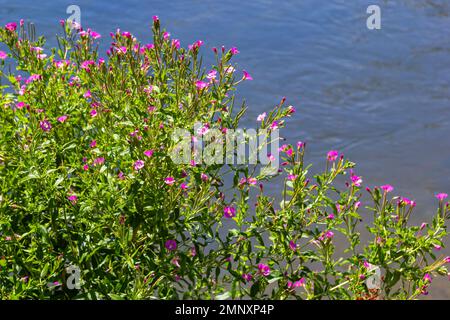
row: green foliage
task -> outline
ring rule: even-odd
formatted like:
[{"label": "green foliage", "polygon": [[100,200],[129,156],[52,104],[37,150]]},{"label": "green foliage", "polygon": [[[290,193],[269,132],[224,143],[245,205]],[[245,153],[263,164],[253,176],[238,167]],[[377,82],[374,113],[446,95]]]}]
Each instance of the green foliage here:
[{"label": "green foliage", "polygon": [[[143,45],[127,33],[114,33],[108,59],[100,59],[92,31],[72,30],[70,23],[64,23],[64,34],[49,56],[43,56],[44,39],[31,40],[23,28],[18,32],[0,28],[0,41],[10,48],[9,58],[16,63],[16,74],[0,74],[9,81],[0,91],[0,297],[4,299],[226,299],[230,298],[277,299],[412,299],[427,291],[431,274],[448,274],[445,264],[450,259],[435,256],[433,251],[447,235],[445,223],[449,216],[449,207],[441,200],[432,224],[409,227],[408,220],[415,204],[404,197],[389,199],[387,190],[371,189],[373,223],[366,223],[371,238],[367,245],[361,243],[358,227],[367,214],[360,212],[360,183],[352,171],[354,164],[343,158],[329,158],[324,172],[311,178],[304,161],[305,145],[282,147],[286,163],[281,174],[286,176],[279,206],[249,179],[260,182],[270,180],[268,176],[257,176],[246,166],[230,166],[235,178],[231,190],[224,186],[226,172],[222,165],[176,164],[169,158],[176,145],[171,136],[176,127],[191,130],[197,122],[214,129],[236,129],[246,107],[235,110],[233,90],[246,76],[236,79],[231,63],[234,51],[216,52],[215,81],[207,78],[199,53],[202,42],[195,42],[189,50],[181,47],[160,28],[159,21],[155,19],[153,44]],[[268,129],[274,122],[281,126],[292,111],[282,100],[260,125]],[[81,272],[81,289],[70,290],[66,284],[68,266],[78,266]],[[369,290],[366,280],[373,275],[372,266],[378,266],[383,274],[379,288]],[[352,178],[344,190],[338,190],[335,180],[350,173]],[[255,209],[249,205],[251,189],[259,193]],[[223,210],[236,209],[236,216],[227,220]],[[336,247],[338,235],[346,245],[341,253]],[[231,193],[233,198],[227,202],[224,193]],[[170,246],[170,240],[175,240],[176,248]]]}]

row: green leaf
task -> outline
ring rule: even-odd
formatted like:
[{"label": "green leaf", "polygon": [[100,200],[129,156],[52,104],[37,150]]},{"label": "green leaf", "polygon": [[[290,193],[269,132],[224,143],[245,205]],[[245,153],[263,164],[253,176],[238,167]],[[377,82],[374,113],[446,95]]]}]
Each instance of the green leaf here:
[{"label": "green leaf", "polygon": [[231,295],[232,294],[228,291],[224,292],[224,293],[217,296],[216,297],[217,300],[224,300],[228,299]]}]

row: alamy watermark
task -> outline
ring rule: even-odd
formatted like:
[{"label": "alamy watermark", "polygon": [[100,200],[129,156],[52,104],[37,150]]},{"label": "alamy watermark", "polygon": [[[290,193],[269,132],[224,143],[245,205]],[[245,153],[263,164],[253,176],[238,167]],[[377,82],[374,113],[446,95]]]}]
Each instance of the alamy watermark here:
[{"label": "alamy watermark", "polygon": [[69,5],[66,10],[66,13],[71,15],[67,18],[67,21],[71,24],[73,28],[79,28],[81,25],[81,10],[79,6],[77,5]]},{"label": "alamy watermark", "polygon": [[193,130],[193,135],[189,130],[181,128],[177,128],[173,131],[172,140],[175,144],[170,154],[172,161],[177,164],[190,164],[194,165],[199,164],[214,165],[218,164],[239,165],[262,165],[261,173],[265,175],[273,175],[277,173],[279,168],[279,129],[225,129],[219,130],[200,123],[195,123]]},{"label": "alamy watermark", "polygon": [[366,11],[368,15],[369,13],[370,15],[366,21],[366,25],[369,30],[377,30],[381,29],[381,10],[379,6],[377,5],[369,5]]},{"label": "alamy watermark", "polygon": [[[65,286],[70,290],[80,290],[81,288],[81,281],[80,283],[81,275],[80,268],[76,266],[70,265],[65,269]],[[61,282],[57,281],[56,281],[54,282],[47,283],[47,287],[51,289],[52,288],[56,288],[64,286]],[[64,274],[63,277],[64,279]]]}]

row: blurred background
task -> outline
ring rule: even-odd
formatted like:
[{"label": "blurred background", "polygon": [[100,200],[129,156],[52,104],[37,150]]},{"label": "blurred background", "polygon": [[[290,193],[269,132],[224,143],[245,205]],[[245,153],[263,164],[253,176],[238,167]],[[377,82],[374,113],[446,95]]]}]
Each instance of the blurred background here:
[{"label": "blurred background", "polygon": [[[355,173],[363,176],[364,186],[394,185],[394,193],[416,200],[418,204],[413,217],[413,222],[427,221],[437,206],[436,192],[450,193],[450,4],[447,0],[352,0],[286,0],[220,1],[196,0],[146,1],[74,0],[68,1],[0,0],[0,25],[23,18],[35,23],[37,34],[48,37],[47,49],[56,44],[55,35],[61,31],[58,21],[70,17],[65,11],[70,4],[78,5],[81,10],[81,24],[102,34],[101,51],[105,57],[109,42],[109,32],[119,29],[130,32],[144,43],[152,42],[151,35],[152,15],[158,15],[163,26],[185,46],[197,40],[204,40],[205,67],[212,62],[211,46],[236,46],[240,52],[234,60],[239,70],[246,69],[254,79],[239,86],[238,100],[245,99],[249,107],[241,127],[255,128],[257,115],[272,108],[284,96],[297,110],[281,133],[289,143],[306,140],[308,152],[307,161],[314,163],[313,170],[323,170],[327,150],[337,149],[357,164]],[[381,7],[381,30],[370,30],[366,27],[367,7],[374,4]],[[450,299],[450,283],[446,278],[432,283],[430,298]],[[448,249],[441,252],[448,254]]]}]

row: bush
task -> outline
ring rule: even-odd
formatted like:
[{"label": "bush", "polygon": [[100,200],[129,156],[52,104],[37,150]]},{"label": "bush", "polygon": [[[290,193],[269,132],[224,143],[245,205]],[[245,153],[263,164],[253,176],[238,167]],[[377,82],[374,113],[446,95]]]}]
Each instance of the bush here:
[{"label": "bush", "polygon": [[[240,77],[231,62],[238,49],[214,49],[216,64],[206,73],[199,52],[203,44],[199,40],[186,49],[161,28],[159,18],[153,17],[153,44],[141,44],[128,32],[111,33],[112,43],[106,60],[100,57],[97,48],[99,33],[62,21],[64,35],[58,38],[58,46],[45,55],[43,38],[35,39],[33,27],[11,23],[0,29],[0,41],[9,47],[10,53],[0,52],[0,63],[12,62],[17,66],[14,74],[0,74],[9,83],[1,87],[0,190],[0,294],[3,299],[179,299],[271,298],[276,299],[410,299],[426,293],[434,274],[446,275],[449,257],[436,257],[433,252],[443,246],[442,239],[447,235],[445,223],[450,214],[445,194],[438,194],[439,207],[432,223],[414,227],[407,224],[416,203],[406,198],[389,196],[393,188],[389,185],[367,189],[374,203],[367,207],[373,214],[373,221],[366,227],[372,238],[366,245],[360,243],[361,178],[353,172],[354,164],[335,151],[328,152],[325,172],[311,177],[304,162],[305,144],[283,145],[280,149],[284,162],[279,174],[285,176],[279,203],[264,194],[263,182],[271,180],[271,176],[256,173],[249,166],[196,163],[175,164],[170,154],[177,151],[177,142],[171,137],[176,128],[191,130],[196,123],[202,123],[204,131],[237,129],[246,107],[234,108],[234,90],[239,83],[252,78],[246,71]],[[284,126],[284,119],[296,110],[283,99],[272,111],[259,117],[260,127],[270,130]],[[73,266],[79,268],[81,283],[73,288],[68,280]],[[337,236],[347,243],[345,252],[336,251]],[[337,177],[347,179],[347,185],[342,191],[337,188]],[[256,207],[250,208],[251,192],[258,193]],[[231,173],[233,179],[231,188],[226,188],[226,177]]]}]

